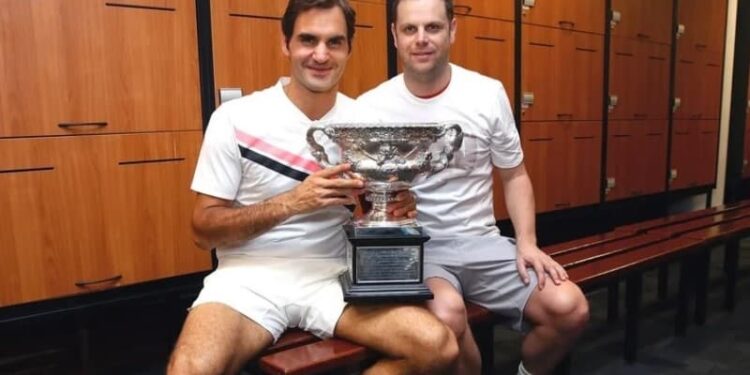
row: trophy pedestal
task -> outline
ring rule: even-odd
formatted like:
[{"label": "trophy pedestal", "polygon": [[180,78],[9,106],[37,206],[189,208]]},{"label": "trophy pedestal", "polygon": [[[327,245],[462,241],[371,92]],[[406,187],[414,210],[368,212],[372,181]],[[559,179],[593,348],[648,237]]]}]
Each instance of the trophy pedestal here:
[{"label": "trophy pedestal", "polygon": [[350,270],[340,276],[345,301],[370,303],[383,302],[410,302],[432,299],[433,295],[423,282],[423,244],[430,238],[423,234],[421,227],[415,226],[371,227],[362,227],[347,225],[345,230],[352,247],[347,255]]}]

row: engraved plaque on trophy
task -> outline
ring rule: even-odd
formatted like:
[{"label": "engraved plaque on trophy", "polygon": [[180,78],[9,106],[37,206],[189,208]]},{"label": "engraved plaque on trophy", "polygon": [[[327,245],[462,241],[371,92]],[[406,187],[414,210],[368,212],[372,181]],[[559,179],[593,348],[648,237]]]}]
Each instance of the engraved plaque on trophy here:
[{"label": "engraved plaque on trophy", "polygon": [[[338,123],[311,127],[307,132],[307,139],[314,156],[325,168],[340,163],[349,163],[353,172],[365,180],[365,199],[373,205],[362,217],[345,226],[347,236],[352,245],[347,255],[349,270],[341,276],[345,300],[354,302],[411,301],[430,299],[432,294],[423,282],[423,244],[429,239],[414,218],[395,217],[385,209],[400,191],[409,190],[411,181],[418,175],[435,173],[447,167],[455,152],[461,146],[463,135],[460,125],[454,124],[428,123]],[[325,138],[331,140],[339,150],[333,163],[321,144]]]}]

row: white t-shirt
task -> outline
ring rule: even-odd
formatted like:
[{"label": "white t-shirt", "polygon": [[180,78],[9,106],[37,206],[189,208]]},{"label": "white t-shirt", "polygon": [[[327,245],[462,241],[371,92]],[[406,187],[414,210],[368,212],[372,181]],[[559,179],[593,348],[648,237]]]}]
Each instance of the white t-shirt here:
[{"label": "white t-shirt", "polygon": [[[291,102],[283,90],[283,85],[288,84],[288,78],[282,78],[276,85],[241,98],[222,104],[212,115],[204,139],[191,188],[196,192],[231,201],[237,206],[247,206],[267,199],[294,188],[310,174],[322,169],[310,152],[306,139],[307,129],[319,121],[312,121]],[[343,258],[348,244],[342,225],[350,219],[350,212],[342,206],[321,209],[310,213],[293,216],[257,237],[235,245],[217,248],[217,256],[242,253],[249,256],[268,257],[325,258]],[[320,121],[325,122],[351,118],[355,104],[353,100],[339,93],[335,105]]]},{"label": "white t-shirt", "polygon": [[413,190],[417,196],[418,220],[430,236],[437,238],[461,236],[481,236],[499,233],[493,211],[492,178],[493,165],[503,169],[519,166],[524,158],[508,97],[501,82],[455,65],[451,64],[452,77],[448,87],[437,96],[426,99],[417,98],[407,90],[402,73],[359,97],[357,101],[361,106],[372,108],[382,122],[445,122],[458,123],[462,128],[464,135],[462,146],[446,169],[431,176],[418,176],[413,183]]}]

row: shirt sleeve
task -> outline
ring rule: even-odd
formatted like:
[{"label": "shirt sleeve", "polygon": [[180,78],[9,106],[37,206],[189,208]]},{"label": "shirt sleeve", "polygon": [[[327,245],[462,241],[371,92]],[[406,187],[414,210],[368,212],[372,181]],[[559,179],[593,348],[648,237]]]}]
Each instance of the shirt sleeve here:
[{"label": "shirt sleeve", "polygon": [[239,150],[234,132],[234,128],[225,110],[219,108],[212,116],[206,131],[197,164],[191,187],[192,191],[227,200],[235,200],[240,186],[242,174],[242,167]]},{"label": "shirt sleeve", "polygon": [[517,129],[508,97],[502,84],[498,84],[492,105],[494,109],[492,122],[491,146],[490,144],[492,161],[494,165],[500,168],[512,168],[521,164],[524,156],[521,146],[519,134]]}]

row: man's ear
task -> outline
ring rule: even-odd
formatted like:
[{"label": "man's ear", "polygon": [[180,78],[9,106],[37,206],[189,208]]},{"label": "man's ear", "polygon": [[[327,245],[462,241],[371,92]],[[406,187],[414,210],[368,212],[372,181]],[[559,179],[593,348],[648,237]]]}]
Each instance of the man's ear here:
[{"label": "man's ear", "polygon": [[288,48],[288,42],[283,34],[280,39],[282,52],[283,52],[285,56],[289,57],[290,56],[290,52]]},{"label": "man's ear", "polygon": [[397,32],[395,22],[394,22],[392,23],[391,24],[391,31],[394,43],[394,48],[398,48],[397,43]]},{"label": "man's ear", "polygon": [[452,45],[455,41],[455,39],[457,28],[457,22],[456,17],[453,17],[453,18],[450,23],[450,42]]}]

